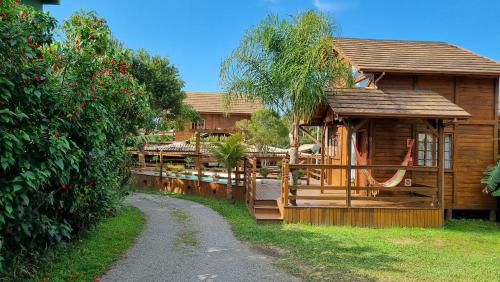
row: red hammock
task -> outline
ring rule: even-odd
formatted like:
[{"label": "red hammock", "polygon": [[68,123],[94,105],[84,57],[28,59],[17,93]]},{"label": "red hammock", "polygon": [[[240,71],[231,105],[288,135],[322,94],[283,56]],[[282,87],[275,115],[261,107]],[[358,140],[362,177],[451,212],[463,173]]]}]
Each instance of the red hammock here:
[{"label": "red hammock", "polygon": [[[389,179],[383,182],[379,182],[374,178],[369,170],[365,169],[361,169],[361,172],[366,176],[370,186],[379,187],[394,187],[398,185],[403,180],[406,173],[406,169],[400,169]],[[409,143],[407,147],[407,152],[400,166],[408,166],[408,167],[412,166],[412,151],[414,144],[414,138]],[[354,144],[354,148],[356,157],[356,163],[359,165],[366,165],[357,148]]]}]

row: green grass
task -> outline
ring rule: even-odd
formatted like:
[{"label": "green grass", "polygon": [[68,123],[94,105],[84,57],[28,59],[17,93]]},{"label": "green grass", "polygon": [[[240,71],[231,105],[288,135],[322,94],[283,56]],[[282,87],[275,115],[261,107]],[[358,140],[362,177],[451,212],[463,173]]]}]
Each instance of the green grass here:
[{"label": "green grass", "polygon": [[93,229],[83,233],[79,239],[58,248],[52,253],[51,258],[41,266],[35,281],[92,281],[102,274],[132,246],[136,238],[142,230],[145,222],[144,217],[140,210],[134,207],[126,206],[115,216],[104,220]]},{"label": "green grass", "polygon": [[342,226],[321,226],[281,224],[269,225],[258,225],[250,215],[246,207],[242,204],[198,196],[169,194],[170,196],[199,202],[219,212],[230,224],[234,233],[239,239],[249,242],[257,248],[277,257],[277,264],[285,268],[291,273],[302,277],[309,281],[348,280],[346,281],[372,281],[376,280],[389,281],[499,281],[500,273],[500,224],[491,222],[475,220],[453,220],[448,222],[445,227],[440,229],[408,228],[395,228],[377,229]]}]

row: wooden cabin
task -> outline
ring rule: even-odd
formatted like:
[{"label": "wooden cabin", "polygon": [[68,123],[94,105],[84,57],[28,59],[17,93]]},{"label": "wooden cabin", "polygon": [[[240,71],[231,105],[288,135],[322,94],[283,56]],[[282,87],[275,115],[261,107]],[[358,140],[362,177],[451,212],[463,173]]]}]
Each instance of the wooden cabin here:
[{"label": "wooden cabin", "polygon": [[190,92],[186,92],[187,97],[184,101],[185,103],[191,105],[200,115],[202,119],[198,122],[194,122],[186,121],[184,125],[184,130],[175,132],[175,141],[180,141],[189,140],[197,130],[211,131],[209,130],[220,130],[221,132],[227,130],[233,130],[237,121],[245,119],[250,119],[252,113],[262,108],[261,103],[254,101],[250,102],[243,99],[233,99],[227,113],[224,108],[223,94],[215,92]]},{"label": "wooden cabin", "polygon": [[350,89],[331,89],[327,92],[328,104],[320,107],[313,118],[306,125],[321,126],[322,165],[290,165],[285,167],[284,178],[292,169],[320,170],[322,176],[319,182],[293,185],[284,180],[281,202],[284,220],[288,222],[304,222],[320,224],[344,224],[379,227],[390,226],[410,226],[435,227],[443,225],[445,211],[449,219],[453,210],[481,210],[490,211],[490,218],[495,219],[498,199],[482,192],[481,176],[486,167],[496,162],[498,149],[498,91],[500,72],[500,63],[457,46],[439,42],[338,38],[336,46],[337,52],[351,67],[359,72],[358,87]]}]

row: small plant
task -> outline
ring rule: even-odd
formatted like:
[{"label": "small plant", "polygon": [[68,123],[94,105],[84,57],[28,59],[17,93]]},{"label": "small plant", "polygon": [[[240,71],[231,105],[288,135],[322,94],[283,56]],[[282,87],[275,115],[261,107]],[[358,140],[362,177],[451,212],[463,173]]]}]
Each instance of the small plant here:
[{"label": "small plant", "polygon": [[187,167],[192,167],[194,163],[194,159],[191,157],[189,156],[185,158],[184,161],[185,162]]},{"label": "small plant", "polygon": [[262,167],[259,169],[259,173],[262,177],[262,183],[264,183],[264,181],[267,177],[270,171],[268,167]]},{"label": "small plant", "polygon": [[298,179],[302,178],[305,174],[305,173],[303,169],[298,169],[297,172],[297,177]]}]

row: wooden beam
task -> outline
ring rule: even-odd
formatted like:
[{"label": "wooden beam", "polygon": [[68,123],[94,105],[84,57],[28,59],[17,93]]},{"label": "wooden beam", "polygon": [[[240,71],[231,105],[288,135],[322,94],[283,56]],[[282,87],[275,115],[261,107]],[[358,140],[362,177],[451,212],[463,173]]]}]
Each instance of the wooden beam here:
[{"label": "wooden beam", "polygon": [[422,120],[424,123],[434,136],[438,136],[438,132],[436,128],[437,127],[435,127],[426,119],[422,119]]},{"label": "wooden beam", "polygon": [[439,132],[438,139],[438,178],[437,176],[438,181],[437,185],[438,189],[439,201],[439,205],[440,209],[444,210],[444,155],[444,128],[441,123],[442,122],[438,122],[438,134]]},{"label": "wooden beam", "polygon": [[[322,127],[321,136],[321,164],[324,164],[325,158],[325,134],[327,127],[325,123]],[[321,169],[320,180],[320,185],[323,186],[324,186],[324,169]],[[325,193],[323,192],[325,191],[321,190],[321,194]]]},{"label": "wooden beam", "polygon": [[357,84],[369,78],[365,75],[363,75],[359,76],[359,77],[355,79],[354,84]]},{"label": "wooden beam", "polygon": [[198,188],[202,187],[201,186],[202,180],[203,174],[202,176],[201,161],[201,140],[200,133],[198,130],[196,133],[196,142],[195,146],[196,158],[196,166],[198,174]]},{"label": "wooden beam", "polygon": [[307,137],[312,141],[316,143],[317,145],[321,146],[321,142],[316,139],[308,130],[302,127],[302,125],[300,125],[299,128],[306,136]]},{"label": "wooden beam", "polygon": [[351,207],[351,179],[352,153],[352,133],[353,135],[352,127],[348,121],[347,123],[347,165],[346,174],[347,172],[346,179],[347,183],[346,184],[346,203],[347,207]]},{"label": "wooden beam", "polygon": [[356,132],[369,121],[371,120],[367,118],[364,119],[355,126],[354,125],[353,132],[354,133]]}]

